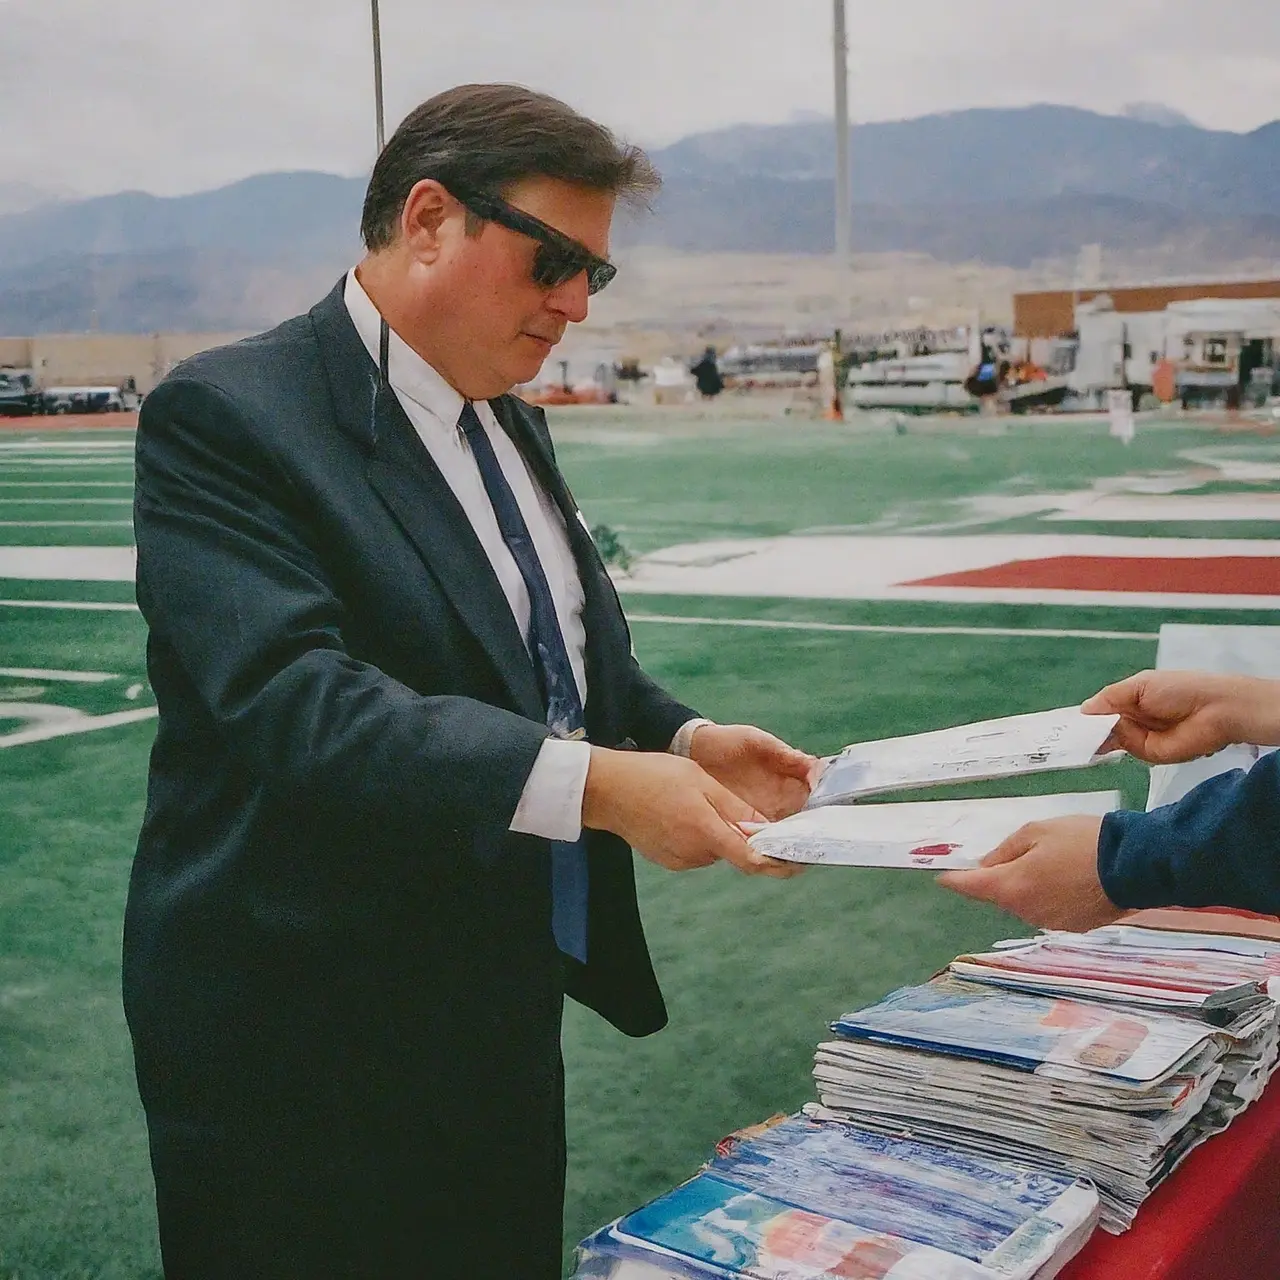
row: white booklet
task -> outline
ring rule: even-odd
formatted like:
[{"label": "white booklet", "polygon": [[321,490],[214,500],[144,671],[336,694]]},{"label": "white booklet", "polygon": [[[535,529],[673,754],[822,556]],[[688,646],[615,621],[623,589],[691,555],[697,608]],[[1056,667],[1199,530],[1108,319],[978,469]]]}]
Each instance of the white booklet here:
[{"label": "white booklet", "polygon": [[979,722],[926,733],[854,744],[828,760],[806,807],[813,809],[896,790],[1090,766],[1122,754],[1101,752],[1118,715],[1084,715],[1077,706],[1058,709]]},{"label": "white booklet", "polygon": [[803,811],[780,821],[754,828],[748,827],[750,844],[760,853],[780,860],[811,864],[944,870],[973,868],[998,844],[1025,823],[1074,814],[1102,815],[1121,807],[1120,793],[1111,790],[1055,795],[835,806]]}]

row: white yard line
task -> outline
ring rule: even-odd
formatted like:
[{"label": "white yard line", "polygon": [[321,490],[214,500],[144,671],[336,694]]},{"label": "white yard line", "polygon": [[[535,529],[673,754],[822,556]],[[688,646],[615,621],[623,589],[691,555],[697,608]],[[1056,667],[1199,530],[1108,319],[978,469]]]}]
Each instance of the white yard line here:
[{"label": "white yard line", "polygon": [[25,505],[111,505],[132,506],[132,498],[86,497],[69,497],[60,495],[49,497],[11,497],[0,495],[0,506]]},{"label": "white yard line", "polygon": [[22,679],[30,679],[57,682],[92,684],[105,683],[120,677],[116,674],[110,673],[18,668],[0,668],[0,676]]},{"label": "white yard line", "polygon": [[43,601],[37,600],[0,600],[0,608],[43,609],[93,611],[137,612],[137,605],[132,603],[116,602]]},{"label": "white yard line", "polygon": [[0,528],[57,528],[114,527],[131,528],[133,522],[129,520],[70,520],[66,521],[0,521]]},{"label": "white yard line", "polygon": [[51,720],[34,728],[0,736],[0,749],[4,749],[52,739],[60,737],[86,733],[150,719],[158,717],[158,708],[152,707],[139,710],[115,713],[101,716],[88,716]]},{"label": "white yard line", "polygon": [[135,554],[132,546],[0,546],[0,579],[43,581],[112,581],[132,584],[135,576]]},{"label": "white yard line", "polygon": [[122,488],[133,488],[133,482],[128,480],[122,481],[48,481],[35,480],[22,481],[2,480],[0,484],[0,488],[101,488],[105,487]]},{"label": "white yard line", "polygon": [[117,457],[109,456],[73,456],[45,457],[29,456],[5,457],[0,454],[0,470],[9,473],[48,467],[74,468],[83,467],[111,467],[124,468],[132,466],[132,458],[122,454]]},{"label": "white yard line", "polygon": [[0,453],[74,453],[109,450],[124,451],[134,449],[133,440],[48,440],[28,439],[15,441],[0,441]]},{"label": "white yard line", "polygon": [[823,632],[907,635],[1076,639],[1156,642],[1159,638],[1158,632],[1131,632],[1069,629],[1030,628],[994,628],[951,626],[930,627],[926,626],[854,624],[764,619],[736,619],[688,616],[629,614],[627,619],[633,623],[647,623]]}]

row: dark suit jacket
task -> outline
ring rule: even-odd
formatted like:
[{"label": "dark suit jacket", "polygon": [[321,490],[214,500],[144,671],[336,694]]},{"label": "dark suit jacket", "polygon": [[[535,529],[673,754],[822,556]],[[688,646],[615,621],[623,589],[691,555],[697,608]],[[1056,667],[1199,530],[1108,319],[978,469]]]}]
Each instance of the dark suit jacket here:
[{"label": "dark suit jacket", "polygon": [[[533,668],[509,607],[469,522],[362,345],[344,306],[341,283],[321,304],[265,335],[184,362],[144,402],[137,440],[138,601],[150,629],[147,663],[161,714],[125,924],[125,995],[145,1102],[166,1110],[203,1106],[219,1078],[233,1107],[251,1061],[265,1097],[330,1070],[337,1077],[393,1075],[409,1057],[434,1079],[464,1086],[487,1055],[518,1053],[526,1027],[558,1028],[563,988],[632,1036],[659,1030],[666,1016],[639,922],[630,850],[610,834],[590,833],[589,964],[563,970],[550,935],[549,844],[507,829],[546,731]],[[621,606],[556,464],[542,413],[506,396],[493,406],[563,514],[585,591],[588,737],[593,743],[662,750],[692,711],[665,694],[635,663]]]}]

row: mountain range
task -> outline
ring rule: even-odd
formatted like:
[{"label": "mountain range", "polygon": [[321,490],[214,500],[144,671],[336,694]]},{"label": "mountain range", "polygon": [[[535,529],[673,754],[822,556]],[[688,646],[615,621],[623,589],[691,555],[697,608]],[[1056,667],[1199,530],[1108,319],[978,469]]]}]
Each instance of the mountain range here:
[{"label": "mountain range", "polygon": [[[1100,243],[1110,250],[1165,249],[1207,262],[1280,257],[1280,120],[1246,134],[1203,129],[1158,104],[1145,103],[1115,117],[1059,106],[969,110],[856,127],[852,135],[855,247],[861,252],[920,252],[946,263],[978,262],[1015,267],[1074,256],[1082,244]],[[91,327],[119,331],[255,328],[276,321],[358,255],[357,227],[365,180],[308,171],[260,174],[216,190],[167,199],[137,192],[47,203],[0,216],[0,334],[75,331]],[[653,245],[688,251],[827,253],[832,251],[835,153],[831,121],[802,119],[779,125],[741,125],[694,135],[652,153],[666,181],[652,215],[622,221],[618,245]]]}]

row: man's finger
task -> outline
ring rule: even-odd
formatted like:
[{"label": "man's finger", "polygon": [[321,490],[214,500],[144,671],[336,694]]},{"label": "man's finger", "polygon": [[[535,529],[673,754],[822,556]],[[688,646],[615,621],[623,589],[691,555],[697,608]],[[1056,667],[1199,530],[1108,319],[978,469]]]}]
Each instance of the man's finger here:
[{"label": "man's finger", "polygon": [[730,863],[746,874],[769,874],[771,869],[765,864],[782,865],[760,855],[748,843],[740,828],[721,817],[714,825],[708,836],[708,851],[714,854],[717,859]]},{"label": "man's finger", "polygon": [[1131,717],[1141,716],[1142,702],[1153,671],[1144,670],[1122,680],[1108,685],[1084,701],[1080,709],[1087,714],[1119,714]]},{"label": "man's finger", "polygon": [[1109,734],[1108,742],[1114,743],[1117,748],[1137,757],[1142,758],[1149,731],[1128,719],[1120,719]]},{"label": "man's finger", "polygon": [[[720,860],[729,862],[745,874],[762,875],[780,879],[792,878],[803,870],[803,866],[770,858],[758,853],[748,842],[742,827],[763,822],[763,816],[723,788],[717,788],[717,795],[707,794],[717,821],[710,835],[709,851]],[[723,809],[727,807],[746,811],[752,816],[744,818],[727,817]]]},{"label": "man's finger", "polygon": [[803,874],[807,869],[807,864],[786,862],[768,857],[762,857],[759,862],[755,873],[776,879],[791,879]]},{"label": "man's finger", "polygon": [[788,776],[807,781],[815,764],[816,758],[791,746],[784,741],[762,731],[758,744],[765,764]]},{"label": "man's finger", "polygon": [[983,858],[980,865],[983,868],[995,867],[1014,861],[1027,853],[1034,844],[1039,834],[1038,824],[1028,824],[1014,832]]},{"label": "man's finger", "polygon": [[939,884],[951,890],[974,900],[998,903],[1002,874],[999,868],[978,868],[976,869],[947,871],[936,877]]},{"label": "man's finger", "polygon": [[768,823],[769,817],[723,785],[708,776],[704,783],[704,792],[706,799],[724,823],[732,827],[740,823]]}]

